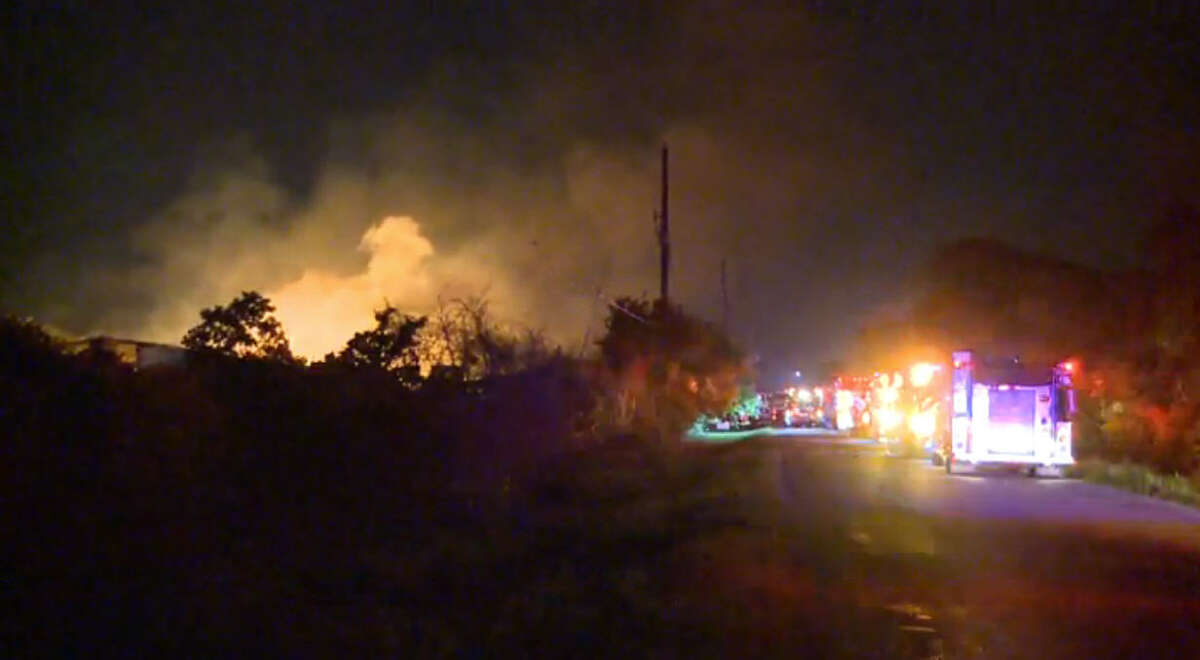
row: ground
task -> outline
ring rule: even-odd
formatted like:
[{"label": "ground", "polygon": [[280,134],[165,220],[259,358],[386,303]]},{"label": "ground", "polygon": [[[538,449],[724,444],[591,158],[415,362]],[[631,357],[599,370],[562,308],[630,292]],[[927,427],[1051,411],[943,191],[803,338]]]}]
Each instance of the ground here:
[{"label": "ground", "polygon": [[1067,479],[1036,479],[1014,474],[948,475],[922,461],[884,457],[875,443],[797,430],[704,438],[668,448],[623,443],[584,451],[547,467],[540,476],[485,494],[439,492],[407,502],[382,498],[338,516],[342,500],[315,499],[283,519],[168,518],[165,526],[131,509],[93,526],[105,534],[95,556],[63,573],[54,562],[19,570],[13,591],[24,613],[3,630],[17,642],[0,655],[253,655],[295,657],[756,657],[1003,658],[1200,657],[1200,510]]},{"label": "ground", "polygon": [[886,458],[873,443],[802,431],[720,437],[666,454],[610,454],[553,475],[534,497],[538,505],[517,506],[518,525],[494,527],[488,546],[464,554],[460,543],[448,543],[437,570],[411,582],[411,594],[443,587],[442,599],[412,610],[417,637],[401,636],[396,649],[417,647],[428,655],[492,653],[546,656],[721,657],[1063,657],[1068,658],[1190,656],[1200,652],[1200,510],[1067,479],[1033,479],[1015,474],[952,476],[919,460]]},{"label": "ground", "polygon": [[727,536],[707,551],[723,578],[712,582],[712,597],[743,597],[749,605],[757,600],[765,652],[782,655],[797,641],[787,627],[802,629],[823,622],[808,640],[830,655],[888,657],[1191,657],[1200,650],[1200,511],[1100,486],[1062,479],[1033,479],[1010,473],[950,477],[923,461],[885,458],[869,443],[813,434],[775,434],[750,440],[743,451],[761,458],[759,480],[742,498],[750,528]]}]

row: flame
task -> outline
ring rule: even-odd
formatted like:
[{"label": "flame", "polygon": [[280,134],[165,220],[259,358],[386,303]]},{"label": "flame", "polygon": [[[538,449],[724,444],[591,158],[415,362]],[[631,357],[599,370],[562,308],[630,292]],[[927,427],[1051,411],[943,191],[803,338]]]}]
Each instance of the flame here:
[{"label": "flame", "polygon": [[308,269],[296,280],[266,294],[276,306],[276,314],[286,330],[294,353],[312,360],[320,359],[327,353],[340,349],[353,334],[373,326],[373,312],[387,301],[401,309],[428,301],[433,295],[432,277],[428,270],[428,263],[435,253],[433,244],[421,234],[419,224],[409,216],[388,216],[366,230],[357,248],[369,256],[365,271],[345,276],[320,270]]}]

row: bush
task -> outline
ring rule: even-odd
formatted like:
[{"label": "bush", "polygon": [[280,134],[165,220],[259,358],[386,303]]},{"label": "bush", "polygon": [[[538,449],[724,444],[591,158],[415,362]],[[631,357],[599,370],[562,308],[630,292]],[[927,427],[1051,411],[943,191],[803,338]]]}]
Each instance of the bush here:
[{"label": "bush", "polygon": [[[412,319],[395,345],[361,341],[347,363],[306,366],[285,356],[282,334],[272,325],[229,332],[224,352],[207,343],[181,366],[138,371],[99,349],[70,356],[35,324],[9,319],[0,324],[0,423],[5,461],[0,469],[0,517],[26,524],[10,526],[0,551],[21,616],[14,629],[31,630],[15,655],[97,655],[99,649],[137,655],[179,655],[183,649],[220,657],[253,641],[255,655],[295,655],[280,643],[304,649],[308,622],[328,619],[329,603],[371,588],[360,569],[362,554],[382,548],[403,556],[391,566],[403,566],[440,533],[477,552],[486,546],[477,533],[507,515],[522,516],[520,495],[550,471],[567,478],[556,487],[570,489],[572,456],[613,457],[613,451],[587,454],[605,434],[607,392],[620,392],[624,376],[642,374],[654,408],[641,418],[674,428],[699,410],[729,403],[742,362],[724,337],[676,311],[661,310],[668,332],[620,344],[621,371],[565,357],[534,333],[516,334],[487,321],[485,306],[463,304],[458,317],[434,319],[455,352],[441,376],[419,385],[386,369],[412,366],[411,341]],[[664,434],[660,426],[632,440],[634,451],[620,484],[609,483],[605,472],[580,468],[582,496],[666,483],[685,449],[656,446],[648,453],[645,438]],[[260,329],[278,351],[242,351]],[[387,600],[403,593],[402,587],[388,587]],[[637,369],[651,364],[652,378]]]},{"label": "bush", "polygon": [[1098,397],[1092,396],[1084,392],[1079,392],[1077,398],[1077,413],[1073,428],[1073,449],[1077,458],[1104,458],[1109,457],[1107,453],[1109,447],[1104,431],[1104,418],[1102,414],[1102,402]]},{"label": "bush", "polygon": [[1111,459],[1128,459],[1140,462],[1150,461],[1153,453],[1155,430],[1148,416],[1142,411],[1136,409],[1136,404],[1119,401],[1107,405],[1102,412],[1102,420],[1101,429],[1106,445],[1101,453],[1103,457]]},{"label": "bush", "polygon": [[[101,350],[69,355],[34,323],[4,318],[0,330],[0,516],[23,524],[9,526],[0,551],[19,618],[14,625],[29,632],[15,655],[95,655],[100,648],[178,655],[171,650],[202,649],[205,655],[229,655],[222,639],[237,648],[260,637],[253,628],[273,625],[269,611],[302,602],[302,609],[317,607],[298,573],[320,575],[355,562],[358,553],[392,537],[417,545],[443,520],[477,516],[480,503],[503,504],[504,492],[540,464],[582,441],[573,435],[578,417],[591,406],[592,384],[577,362],[553,355],[539,357],[532,366],[477,381],[444,380],[416,389],[383,370],[306,368],[295,363],[228,356],[211,351],[191,355],[186,367],[135,371]],[[66,622],[39,639],[49,621]],[[264,631],[302,638],[306,631]],[[280,649],[267,647],[261,655],[279,655]]]},{"label": "bush", "polygon": [[598,341],[602,362],[608,373],[606,380],[611,386],[609,393],[613,400],[609,408],[614,410],[622,428],[660,441],[678,439],[700,415],[724,413],[737,397],[738,386],[745,378],[747,370],[743,355],[725,334],[713,326],[687,314],[680,308],[657,301],[623,298],[614,302],[606,323],[606,334]]}]

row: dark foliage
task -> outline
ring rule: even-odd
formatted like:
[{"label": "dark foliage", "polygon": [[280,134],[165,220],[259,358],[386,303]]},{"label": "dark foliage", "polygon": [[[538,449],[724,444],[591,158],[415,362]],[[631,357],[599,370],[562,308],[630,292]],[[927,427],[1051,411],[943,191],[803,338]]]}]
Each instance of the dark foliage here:
[{"label": "dark foliage", "polygon": [[491,314],[487,300],[481,297],[468,297],[441,301],[421,334],[419,352],[423,361],[434,366],[437,372],[434,376],[439,381],[451,380],[474,381],[519,372],[558,358],[559,350],[552,348],[539,331],[527,328],[519,328],[497,322]]},{"label": "dark foliage", "polygon": [[387,305],[373,314],[377,325],[369,330],[357,332],[340,352],[328,354],[324,360],[324,366],[357,370],[366,370],[389,374],[409,385],[414,385],[420,381],[418,335],[427,323],[427,317],[413,317],[401,314],[394,306]]},{"label": "dark foliage", "polygon": [[[415,390],[389,375],[366,370],[304,369],[270,360],[238,359],[213,351],[195,354],[185,367],[135,371],[110,354],[93,351],[68,356],[35,325],[9,319],[0,324],[0,447],[0,514],[6,522],[2,550],[5,607],[4,656],[208,655],[322,655],[355,647],[369,655],[384,649],[414,648],[422,633],[373,630],[369,610],[351,628],[368,636],[357,640],[336,623],[341,602],[363,602],[364,577],[379,555],[396,555],[394,569],[425,560],[429,543],[448,532],[463,535],[458,544],[473,547],[491,512],[504,509],[526,473],[547,459],[578,445],[574,431],[577,417],[590,409],[591,387],[574,361],[559,358],[527,371],[471,383],[447,381]],[[417,583],[411,596],[386,596],[405,604],[436,596],[437,580]]]},{"label": "dark foliage", "polygon": [[736,400],[739,384],[748,376],[744,358],[726,335],[711,325],[684,313],[680,307],[635,298],[622,298],[613,303],[606,324],[606,333],[598,342],[603,362],[615,384],[613,388],[617,399],[612,415],[636,428],[652,428],[663,438],[676,437],[702,414],[720,414]]},{"label": "dark foliage", "polygon": [[240,357],[254,357],[289,363],[298,362],[292,353],[282,326],[272,313],[276,310],[271,302],[258,292],[244,292],[226,306],[215,306],[201,311],[201,323],[187,331],[181,341],[183,346],[198,351],[210,351],[224,355]]}]

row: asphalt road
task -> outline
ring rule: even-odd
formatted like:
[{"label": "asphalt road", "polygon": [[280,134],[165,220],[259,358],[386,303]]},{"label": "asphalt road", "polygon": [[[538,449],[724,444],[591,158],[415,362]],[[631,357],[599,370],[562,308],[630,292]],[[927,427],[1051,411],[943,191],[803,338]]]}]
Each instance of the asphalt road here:
[{"label": "asphalt road", "polygon": [[1200,541],[1200,509],[1073,479],[1053,478],[1031,478],[1016,470],[994,469],[979,473],[947,475],[943,468],[934,467],[927,460],[882,458],[875,443],[814,432],[774,432],[781,450],[788,452],[822,453],[847,459],[831,463],[830,468],[846,473],[840,493],[856,501],[875,503],[885,502],[926,514],[981,519],[998,519],[1068,525],[1093,524],[1111,529],[1115,526],[1176,538]]},{"label": "asphalt road", "polygon": [[886,458],[871,443],[812,433],[775,433],[759,442],[768,457],[763,462],[764,497],[775,502],[779,524],[796,549],[797,562],[828,578],[830,594],[894,613],[897,627],[914,637],[907,657],[1200,657],[1200,510],[1070,479],[1033,478],[1006,472],[951,476],[921,460]]}]

